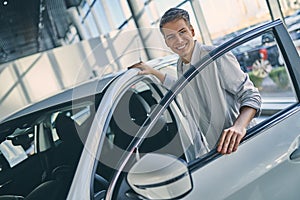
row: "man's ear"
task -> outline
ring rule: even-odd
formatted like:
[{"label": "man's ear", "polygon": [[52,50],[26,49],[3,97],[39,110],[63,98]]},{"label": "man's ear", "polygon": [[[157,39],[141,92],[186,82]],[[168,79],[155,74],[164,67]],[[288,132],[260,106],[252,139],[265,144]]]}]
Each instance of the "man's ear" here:
[{"label": "man's ear", "polygon": [[192,25],[190,25],[190,30],[192,34],[193,38],[195,35],[195,31]]}]

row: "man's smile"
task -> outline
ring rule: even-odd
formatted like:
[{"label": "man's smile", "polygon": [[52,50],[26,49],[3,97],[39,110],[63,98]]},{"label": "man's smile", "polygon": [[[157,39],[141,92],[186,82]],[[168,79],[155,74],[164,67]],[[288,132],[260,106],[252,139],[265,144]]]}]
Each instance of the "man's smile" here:
[{"label": "man's smile", "polygon": [[176,48],[177,50],[181,50],[185,48],[185,47],[188,45],[184,44],[180,46],[177,46]]}]

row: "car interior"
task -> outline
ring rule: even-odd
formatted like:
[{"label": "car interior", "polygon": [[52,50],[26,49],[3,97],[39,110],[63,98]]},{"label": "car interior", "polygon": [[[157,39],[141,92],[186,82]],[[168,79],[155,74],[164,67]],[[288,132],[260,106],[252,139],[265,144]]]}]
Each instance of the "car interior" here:
[{"label": "car interior", "polygon": [[[0,188],[0,199],[24,199],[28,200],[37,199],[65,199],[69,190],[84,144],[89,129],[95,114],[94,106],[99,104],[93,104],[89,101],[75,102],[77,103],[63,105],[58,108],[53,108],[36,113],[34,113],[31,120],[25,119],[13,122],[24,128],[16,128],[6,133],[6,137],[2,138],[1,142],[8,141],[12,141],[10,147],[15,148],[21,145],[24,150],[26,155],[23,159],[18,161],[14,166],[10,164],[5,156],[1,152],[0,159],[3,173],[0,172],[0,178],[1,182],[8,182],[7,186],[5,190]],[[146,81],[139,84],[147,88],[141,89],[131,88],[123,94],[121,98],[116,104],[106,132],[106,136],[100,160],[101,161],[108,157],[111,163],[99,162],[95,176],[94,190],[96,199],[101,196],[103,189],[107,189],[109,183],[115,171],[118,160],[127,149],[135,135],[153,108],[159,101],[163,95],[157,85]],[[143,145],[139,150],[141,157],[144,153],[153,152],[160,152],[172,154],[175,151],[183,152],[180,148],[180,138],[176,136],[177,130],[176,121],[171,111],[159,119],[152,133],[145,139]],[[166,148],[162,148],[172,140],[175,141],[172,146]]]},{"label": "car interior", "polygon": [[[41,117],[36,117],[31,124],[26,124],[27,127],[23,129],[18,128],[9,135],[3,139],[2,144],[5,142],[10,144],[9,148],[16,149],[20,146],[24,149],[23,152],[26,156],[22,160],[16,161],[15,166],[8,162],[9,158],[5,157],[1,148],[2,155],[0,153],[1,167],[3,173],[0,173],[0,181],[7,183],[8,187],[0,188],[1,195],[0,199],[24,199],[28,200],[37,199],[65,199],[69,190],[84,144],[86,128],[90,126],[93,119],[89,103],[85,105],[73,108],[69,106],[51,111],[44,111]],[[20,151],[14,154],[21,154]]]}]

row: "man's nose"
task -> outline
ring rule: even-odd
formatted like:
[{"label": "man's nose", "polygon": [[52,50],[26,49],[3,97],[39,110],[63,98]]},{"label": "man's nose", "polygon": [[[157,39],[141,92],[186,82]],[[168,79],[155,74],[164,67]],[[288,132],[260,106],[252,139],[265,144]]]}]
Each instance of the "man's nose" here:
[{"label": "man's nose", "polygon": [[183,40],[182,36],[180,34],[176,34],[176,42],[181,43]]}]

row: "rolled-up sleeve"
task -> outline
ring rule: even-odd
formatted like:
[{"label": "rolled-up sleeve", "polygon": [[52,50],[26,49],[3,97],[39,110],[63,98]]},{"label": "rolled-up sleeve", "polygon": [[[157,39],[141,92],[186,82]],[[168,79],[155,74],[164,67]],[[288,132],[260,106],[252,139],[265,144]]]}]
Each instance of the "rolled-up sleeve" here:
[{"label": "rolled-up sleeve", "polygon": [[246,74],[246,76],[244,84],[242,84],[240,88],[238,88],[236,95],[237,95],[238,101],[241,105],[241,107],[244,106],[248,106],[253,108],[257,110],[256,114],[256,118],[261,112],[261,97],[257,88],[255,88],[252,82],[249,78],[248,74]]},{"label": "rolled-up sleeve", "polygon": [[236,97],[238,102],[239,102],[241,107],[246,106],[252,107],[253,108],[257,110],[256,116],[260,115],[261,109],[261,96],[258,90],[254,85],[250,79],[247,73],[245,73],[241,70],[238,62],[233,54],[230,53],[225,56],[224,56],[220,59],[219,68],[221,74],[223,74],[219,77],[221,77],[224,89],[225,89]]}]

